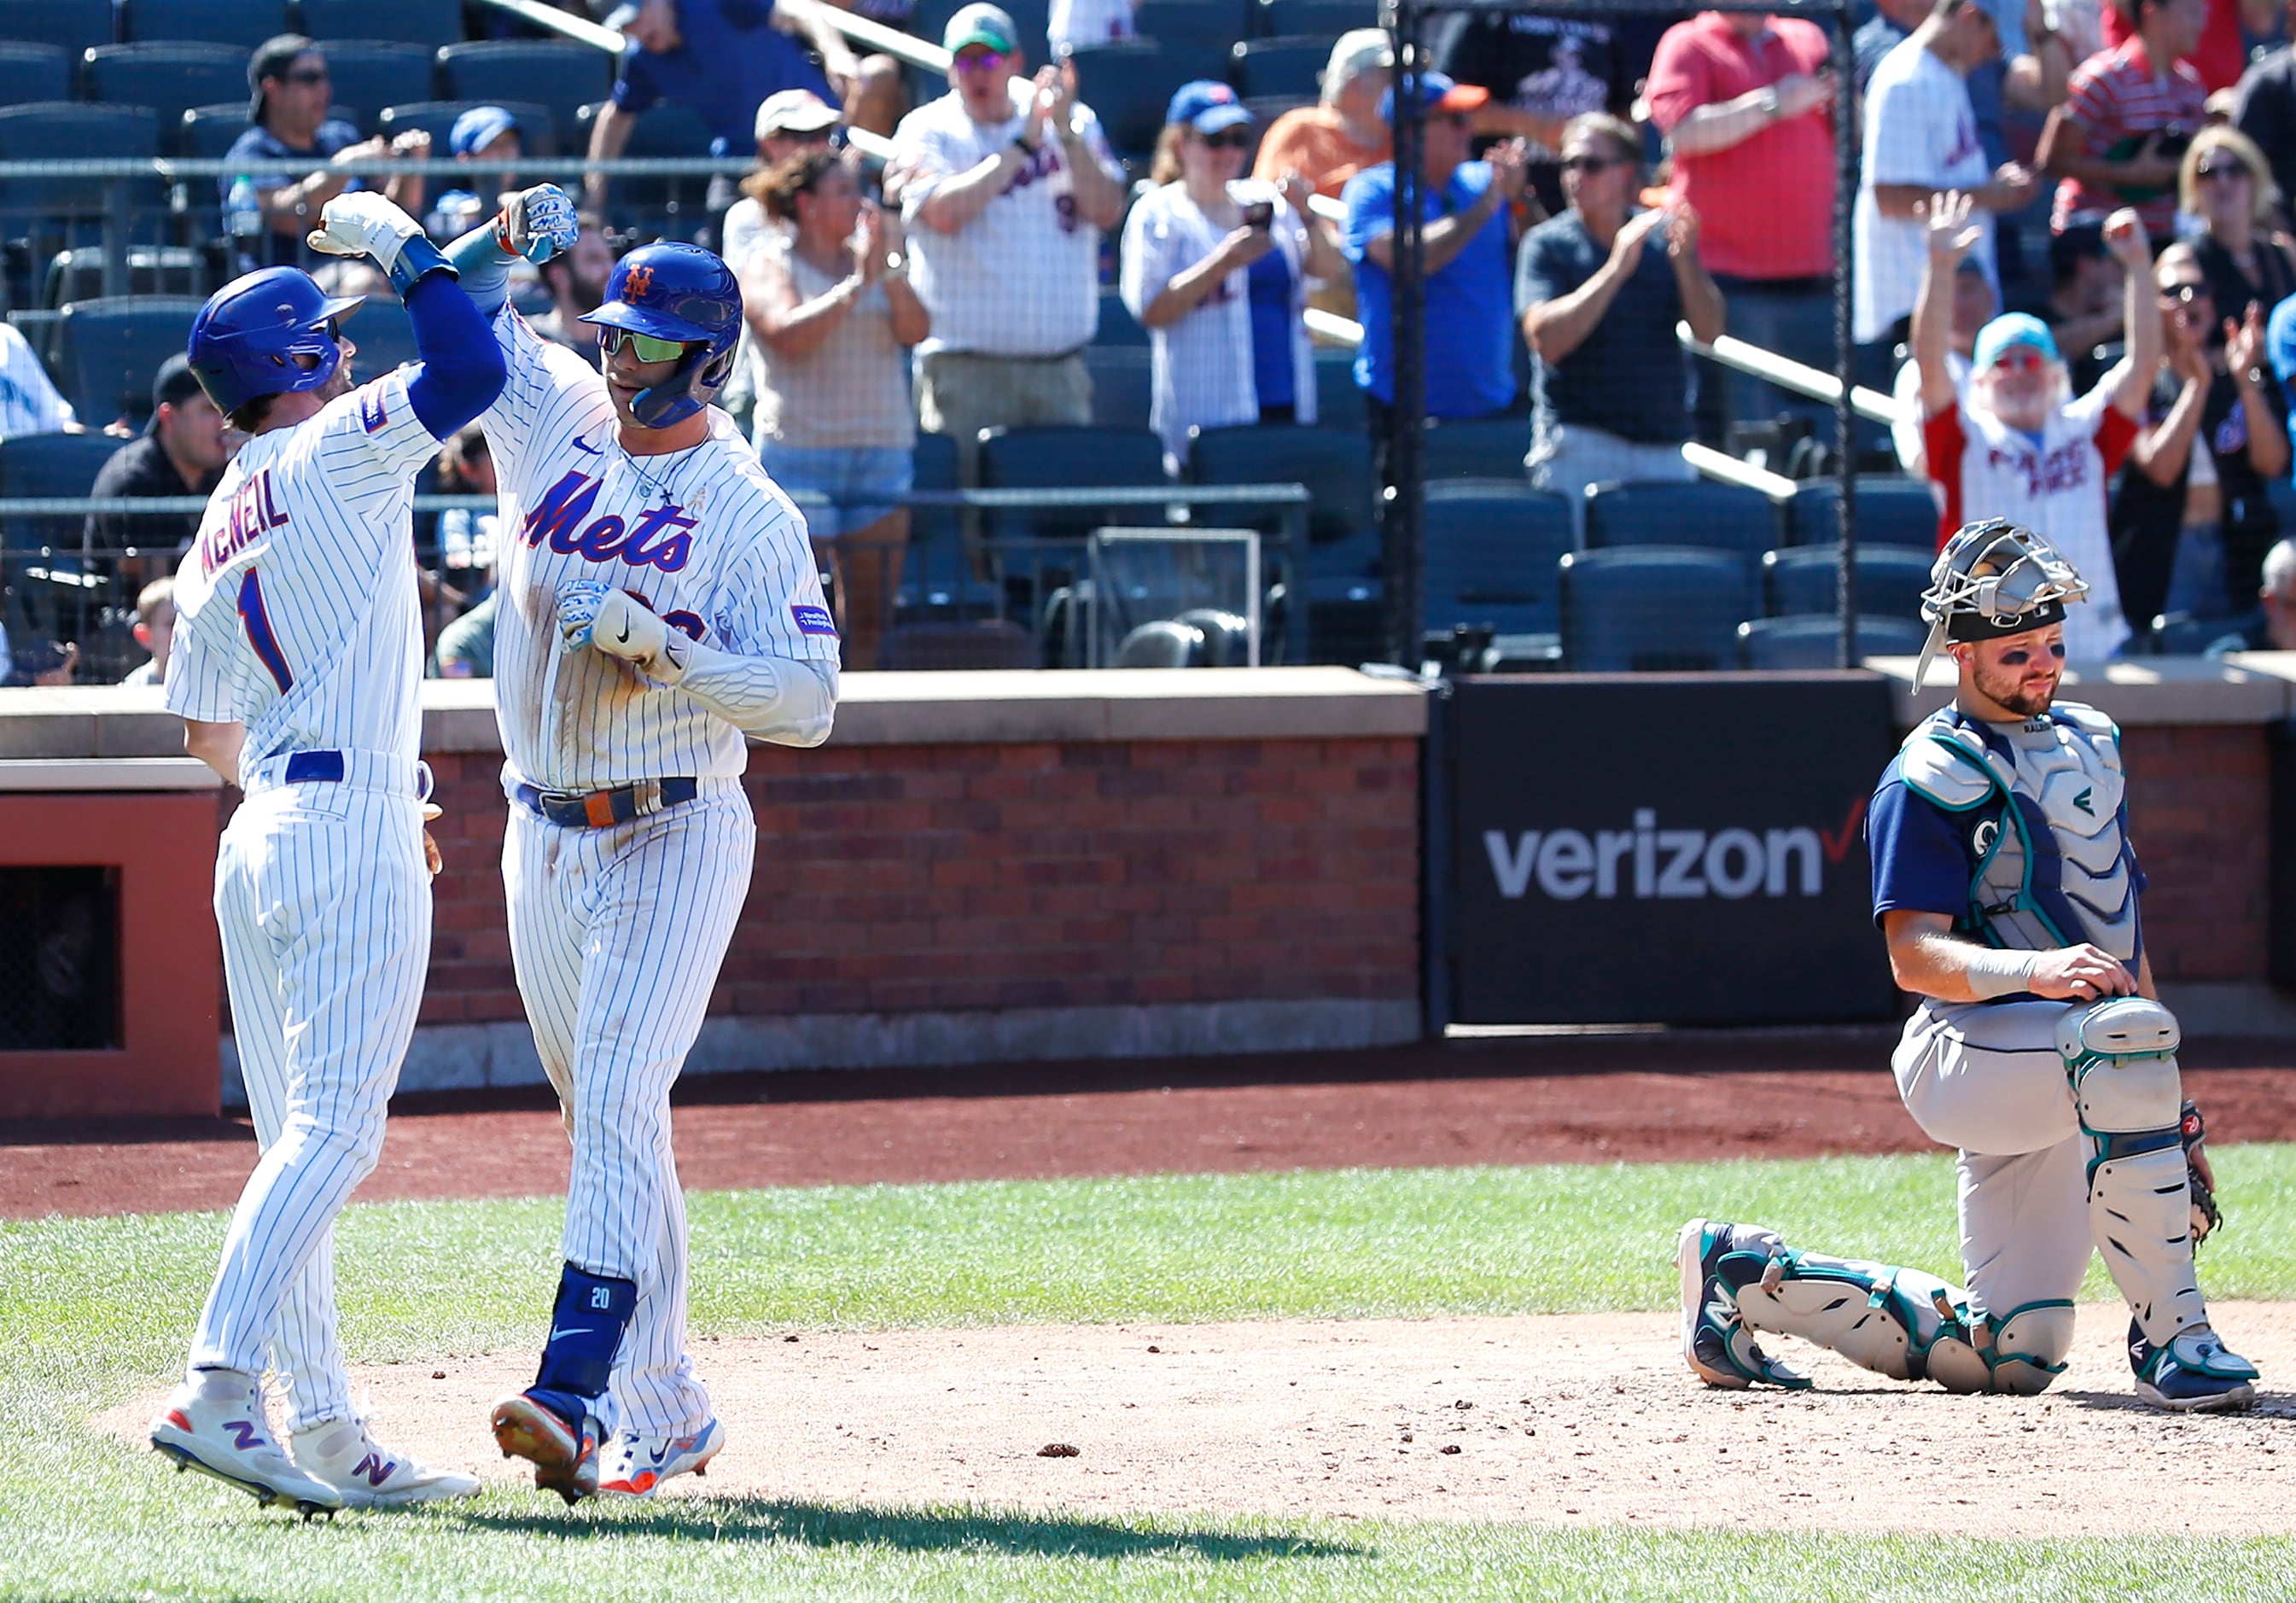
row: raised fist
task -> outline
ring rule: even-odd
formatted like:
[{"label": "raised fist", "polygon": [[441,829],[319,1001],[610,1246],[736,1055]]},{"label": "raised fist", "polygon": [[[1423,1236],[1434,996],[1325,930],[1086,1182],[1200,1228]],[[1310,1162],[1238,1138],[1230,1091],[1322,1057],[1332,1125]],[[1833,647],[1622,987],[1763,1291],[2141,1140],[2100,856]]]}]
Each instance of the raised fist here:
[{"label": "raised fist", "polygon": [[308,232],[308,243],[316,251],[339,256],[367,255],[387,275],[393,269],[406,242],[421,234],[420,226],[404,210],[377,193],[364,191],[340,194],[324,203],[322,212],[322,226]]}]

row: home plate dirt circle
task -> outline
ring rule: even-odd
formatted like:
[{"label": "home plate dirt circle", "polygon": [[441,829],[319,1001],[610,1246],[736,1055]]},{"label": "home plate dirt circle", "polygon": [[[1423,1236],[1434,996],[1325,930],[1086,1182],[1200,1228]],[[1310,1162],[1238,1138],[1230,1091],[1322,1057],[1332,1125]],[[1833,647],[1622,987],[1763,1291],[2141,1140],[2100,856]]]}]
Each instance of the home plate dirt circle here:
[{"label": "home plate dirt circle", "polygon": [[[1805,1345],[1779,1344],[1818,1381],[1816,1392],[1718,1392],[1696,1382],[1678,1359],[1677,1319],[1659,1313],[1372,1321],[988,1328],[697,1340],[694,1352],[728,1435],[707,1477],[676,1480],[663,1495],[911,1507],[955,1503],[1114,1515],[1150,1512],[1923,1533],[2010,1538],[2146,1533],[2243,1536],[2296,1533],[2296,1304],[2223,1303],[2218,1323],[2267,1376],[2256,1410],[2237,1417],[2171,1416],[2136,1402],[2120,1341],[2126,1312],[2085,1305],[2069,1372],[2042,1397],[1965,1397],[1887,1382]],[[380,1439],[433,1463],[469,1467],[491,1481],[525,1481],[525,1465],[500,1459],[486,1427],[488,1404],[531,1378],[533,1354],[517,1352],[360,1368],[353,1380]],[[135,1443],[164,1394],[157,1392],[102,1415],[99,1426]]]}]

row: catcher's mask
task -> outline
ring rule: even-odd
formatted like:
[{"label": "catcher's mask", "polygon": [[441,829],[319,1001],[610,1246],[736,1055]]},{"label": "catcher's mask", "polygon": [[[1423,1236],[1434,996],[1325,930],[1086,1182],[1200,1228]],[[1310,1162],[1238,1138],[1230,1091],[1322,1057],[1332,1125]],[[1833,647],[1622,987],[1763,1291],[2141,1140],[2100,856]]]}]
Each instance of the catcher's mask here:
[{"label": "catcher's mask", "polygon": [[2065,603],[2086,599],[2089,587],[2068,561],[2032,530],[2005,519],[1992,518],[1964,525],[1945,545],[1932,567],[1930,586],[1921,597],[1920,614],[1931,626],[1916,666],[1915,687],[1924,683],[1927,667],[1946,640],[1970,642],[2004,637],[2063,621]]}]

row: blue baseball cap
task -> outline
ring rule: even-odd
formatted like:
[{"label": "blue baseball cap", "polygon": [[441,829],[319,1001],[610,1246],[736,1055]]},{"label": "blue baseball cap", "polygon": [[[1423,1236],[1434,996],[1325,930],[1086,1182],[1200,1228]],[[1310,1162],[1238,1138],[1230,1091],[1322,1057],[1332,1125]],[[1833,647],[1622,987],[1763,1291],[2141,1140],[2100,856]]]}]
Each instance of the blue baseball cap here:
[{"label": "blue baseball cap", "polygon": [[2027,313],[2009,313],[1993,318],[1981,328],[1976,339],[1972,355],[1972,367],[1980,372],[1993,366],[2009,349],[2021,345],[2035,349],[2047,362],[2061,363],[2062,359],[2052,332],[2039,318]]},{"label": "blue baseball cap", "polygon": [[1167,124],[1187,124],[1201,135],[1210,135],[1256,120],[1250,110],[1242,105],[1233,88],[1222,82],[1199,79],[1185,83],[1176,92],[1169,103],[1166,118]]},{"label": "blue baseball cap", "polygon": [[[1489,101],[1489,90],[1480,86],[1457,84],[1452,78],[1440,72],[1428,71],[1418,75],[1419,100],[1423,113],[1439,111],[1447,112],[1472,111]],[[1391,85],[1380,102],[1381,120],[1393,124],[1397,89]]]},{"label": "blue baseball cap", "polygon": [[467,110],[457,118],[449,134],[448,144],[452,154],[461,156],[472,154],[516,127],[516,119],[504,108],[493,105],[482,105]]}]

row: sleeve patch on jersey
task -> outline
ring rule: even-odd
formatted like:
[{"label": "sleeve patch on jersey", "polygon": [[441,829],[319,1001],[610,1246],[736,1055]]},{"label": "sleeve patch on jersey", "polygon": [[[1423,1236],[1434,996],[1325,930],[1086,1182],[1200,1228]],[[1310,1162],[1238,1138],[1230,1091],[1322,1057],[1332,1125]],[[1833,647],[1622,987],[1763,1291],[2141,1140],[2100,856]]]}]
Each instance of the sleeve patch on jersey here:
[{"label": "sleeve patch on jersey", "polygon": [[360,408],[361,420],[365,432],[372,434],[387,426],[388,417],[385,400],[380,390],[371,390],[362,395]]},{"label": "sleeve patch on jersey", "polygon": [[836,637],[837,630],[831,614],[825,608],[808,604],[791,604],[791,612],[798,629],[803,634]]}]

